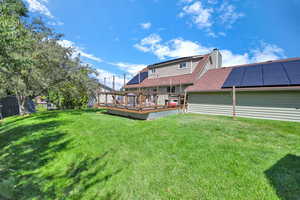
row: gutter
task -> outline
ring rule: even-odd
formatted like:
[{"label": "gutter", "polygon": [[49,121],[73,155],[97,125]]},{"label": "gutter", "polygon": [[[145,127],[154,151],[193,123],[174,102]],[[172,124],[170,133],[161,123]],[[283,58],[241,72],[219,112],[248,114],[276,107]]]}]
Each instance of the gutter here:
[{"label": "gutter", "polygon": [[[291,87],[271,87],[265,88],[267,87],[257,88],[236,88],[237,93],[239,90],[240,92],[247,91],[300,91],[300,86],[293,86]],[[222,92],[231,92],[232,90],[232,88],[225,88],[227,89],[223,89],[207,90],[198,90],[186,91],[189,93],[205,93]]]}]

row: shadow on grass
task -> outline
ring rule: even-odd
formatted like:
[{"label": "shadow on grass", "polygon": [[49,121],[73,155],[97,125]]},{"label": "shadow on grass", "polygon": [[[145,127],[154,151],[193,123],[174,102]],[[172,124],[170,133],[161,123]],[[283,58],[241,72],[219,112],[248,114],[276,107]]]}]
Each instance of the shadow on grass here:
[{"label": "shadow on grass", "polygon": [[[108,181],[114,176],[118,174],[123,170],[122,168],[114,170],[108,170],[109,159],[108,158],[109,152],[107,152],[102,155],[95,158],[91,158],[86,156],[82,156],[81,158],[76,161],[69,164],[67,170],[61,175],[52,175],[47,177],[47,179],[54,179],[58,180],[63,179],[68,179],[68,184],[64,187],[57,187],[54,183],[51,187],[51,191],[56,191],[56,193],[60,195],[55,196],[61,199],[78,199],[78,200],[82,199],[90,188],[94,185],[104,183]],[[92,195],[91,199],[118,199],[119,195],[114,191],[112,192],[107,192],[104,196],[100,196],[100,194],[96,193]],[[99,193],[104,188],[99,188]]]},{"label": "shadow on grass", "polygon": [[[35,194],[40,193],[38,185],[40,181],[35,175],[33,171],[40,168],[48,163],[48,161],[53,159],[54,152],[59,152],[67,148],[69,140],[64,139],[64,133],[54,131],[54,128],[68,122],[56,121],[48,121],[50,122],[45,122],[30,124],[25,124],[12,127],[8,124],[1,128],[0,137],[0,163],[1,167],[0,174],[0,183],[4,180],[11,180],[11,191],[5,195],[2,194],[7,199],[28,199],[35,196]],[[3,191],[0,190],[0,196]]]},{"label": "shadow on grass", "polygon": [[300,157],[295,155],[289,154],[287,155],[281,159],[274,165],[269,169],[265,171],[265,174],[276,191],[279,198],[283,200],[299,200],[300,198]]},{"label": "shadow on grass", "polygon": [[[30,124],[4,124],[0,129],[0,199],[16,199],[20,200],[25,199],[81,199],[82,195],[91,187],[96,184],[107,181],[113,176],[121,172],[121,169],[114,171],[107,172],[106,167],[108,162],[103,159],[109,154],[107,153],[96,158],[92,158],[85,156],[80,157],[73,163],[69,166],[67,171],[60,178],[55,174],[42,175],[39,170],[45,167],[56,159],[59,152],[71,150],[71,143],[72,139],[69,134],[61,131],[57,131],[59,126],[69,123],[69,121],[57,119],[57,112],[51,112],[33,116],[36,119]],[[51,183],[55,183],[62,178],[65,184],[61,187]],[[108,194],[112,199],[117,195],[113,192]],[[104,174],[99,178],[95,177],[99,177],[99,173]]]}]

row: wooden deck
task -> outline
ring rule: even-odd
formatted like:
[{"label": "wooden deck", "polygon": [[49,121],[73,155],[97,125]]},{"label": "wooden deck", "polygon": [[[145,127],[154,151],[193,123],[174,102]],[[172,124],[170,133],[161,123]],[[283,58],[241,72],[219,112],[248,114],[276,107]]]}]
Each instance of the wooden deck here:
[{"label": "wooden deck", "polygon": [[174,110],[179,110],[183,108],[179,106],[177,107],[167,107],[163,106],[154,108],[155,107],[144,107],[140,108],[134,107],[136,108],[130,107],[124,107],[108,106],[99,106],[98,108],[102,109],[118,111],[123,112],[133,113],[140,114],[147,114],[157,112],[169,111]]}]

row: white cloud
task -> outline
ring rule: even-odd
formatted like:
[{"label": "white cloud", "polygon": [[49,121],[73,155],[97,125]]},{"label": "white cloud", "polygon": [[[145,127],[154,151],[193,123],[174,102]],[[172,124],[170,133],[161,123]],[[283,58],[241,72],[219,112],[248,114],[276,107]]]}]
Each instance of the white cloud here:
[{"label": "white cloud", "polygon": [[143,52],[150,52],[157,56],[159,59],[163,59],[167,57],[172,58],[188,56],[199,54],[204,54],[210,52],[210,48],[202,46],[196,42],[191,41],[182,39],[183,38],[176,38],[166,42],[162,42],[162,40],[160,36],[156,34],[152,34],[147,37],[143,39],[137,44],[133,46]]},{"label": "white cloud", "polygon": [[236,11],[236,7],[231,4],[229,4],[226,0],[220,7],[219,9],[221,22],[227,26],[227,28],[231,28],[234,23],[240,18],[245,16],[245,14],[244,13],[240,13]]},{"label": "white cloud", "polygon": [[246,15],[245,14],[237,11],[237,9],[234,5],[230,4],[228,0],[223,0],[222,3],[220,1],[216,0],[179,0],[183,5],[182,11],[177,15],[182,18],[185,17],[191,19],[191,24],[195,25],[200,29],[204,30],[207,34],[207,35],[211,37],[216,38],[220,36],[225,36],[214,32],[214,28],[217,26],[222,29],[226,29],[232,28],[233,24],[238,20]]},{"label": "white cloud", "polygon": [[223,67],[232,66],[236,65],[253,63],[281,59],[286,57],[284,53],[284,50],[276,45],[263,42],[262,41],[260,47],[253,49],[248,53],[240,54],[233,54],[231,51],[227,50],[223,50],[221,51],[223,58]]},{"label": "white cloud", "polygon": [[150,29],[152,25],[150,22],[145,22],[147,23],[142,23],[140,24],[141,28],[146,29]]},{"label": "white cloud", "polygon": [[26,0],[27,4],[28,2],[29,7],[29,11],[33,12],[37,12],[46,16],[50,18],[54,18],[54,17],[45,4],[48,3],[48,0]]},{"label": "white cloud", "polygon": [[284,50],[276,45],[272,44],[264,43],[266,42],[261,42],[261,48],[256,49],[252,50],[253,58],[252,57],[252,62],[260,62],[265,61],[274,60],[278,59],[283,58],[285,57]]},{"label": "white cloud", "polygon": [[122,62],[115,62],[117,63],[112,62],[108,62],[108,64],[116,66],[123,70],[128,72],[132,75],[133,75],[140,71],[146,67],[147,67],[147,65],[141,64],[133,64]]},{"label": "white cloud", "polygon": [[222,58],[222,67],[225,67],[237,65],[250,63],[249,53],[239,54],[235,54],[229,50],[221,50]]},{"label": "white cloud", "polygon": [[200,28],[208,28],[212,26],[213,22],[211,21],[211,17],[213,12],[213,8],[204,8],[200,0],[193,3],[194,4],[184,6],[181,13],[178,15],[181,17],[187,16],[191,16],[192,20],[192,22],[198,26]]},{"label": "white cloud", "polygon": [[140,42],[140,43],[134,45],[134,47],[144,52],[148,52],[151,51],[151,47],[155,46],[158,43],[162,40],[160,36],[157,34],[152,34],[147,37],[143,38]]},{"label": "white cloud", "polygon": [[[206,46],[194,41],[186,40],[182,38],[178,38],[172,39],[168,41],[163,41],[159,35],[155,34],[152,34],[147,37],[141,40],[140,43],[133,45],[139,50],[145,52],[152,53],[160,59],[171,58],[175,58],[189,56],[206,54],[211,52],[214,47]],[[262,41],[258,48],[252,49],[247,52],[240,54],[236,54],[231,51],[226,49],[220,50],[223,58],[223,67],[231,66],[235,65],[251,63],[280,59],[285,57],[284,50],[277,46],[273,44],[269,44]]]},{"label": "white cloud", "polygon": [[62,40],[58,41],[59,44],[64,47],[69,48],[73,48],[74,52],[73,55],[74,57],[79,55],[79,54],[83,57],[87,58],[91,60],[93,60],[97,62],[102,62],[103,60],[101,58],[97,57],[92,54],[91,54],[84,52],[84,49],[80,47],[76,46],[74,42],[67,40]]}]

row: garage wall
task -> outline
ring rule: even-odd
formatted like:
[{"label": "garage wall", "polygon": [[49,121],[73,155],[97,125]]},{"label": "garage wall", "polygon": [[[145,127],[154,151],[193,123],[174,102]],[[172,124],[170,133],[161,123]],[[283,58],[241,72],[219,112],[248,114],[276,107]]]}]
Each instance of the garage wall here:
[{"label": "garage wall", "polygon": [[[275,92],[236,92],[237,101],[236,112],[237,116],[243,117],[258,118],[279,120],[294,121],[300,121],[300,91],[277,91]],[[232,116],[232,96],[231,92],[220,92],[218,93],[190,93],[188,101],[188,112],[205,114],[222,115]]]}]

